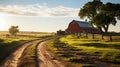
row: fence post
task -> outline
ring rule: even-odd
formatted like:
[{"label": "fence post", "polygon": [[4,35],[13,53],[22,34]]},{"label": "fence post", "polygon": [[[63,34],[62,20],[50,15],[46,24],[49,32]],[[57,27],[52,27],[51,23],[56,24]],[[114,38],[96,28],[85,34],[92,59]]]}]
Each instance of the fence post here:
[{"label": "fence post", "polygon": [[110,42],[112,42],[112,35],[110,33],[109,37],[110,35]]},{"label": "fence post", "polygon": [[94,33],[92,33],[92,39],[96,38],[94,37]]},{"label": "fence post", "polygon": [[88,38],[88,33],[86,31],[86,38]]},{"label": "fence post", "polygon": [[104,36],[102,32],[102,41],[104,38]]}]

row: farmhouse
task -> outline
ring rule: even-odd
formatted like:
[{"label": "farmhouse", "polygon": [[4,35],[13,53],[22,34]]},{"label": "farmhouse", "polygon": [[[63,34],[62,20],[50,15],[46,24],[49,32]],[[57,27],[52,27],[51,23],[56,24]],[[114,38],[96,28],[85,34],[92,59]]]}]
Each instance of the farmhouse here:
[{"label": "farmhouse", "polygon": [[74,21],[70,22],[68,28],[66,30],[67,33],[98,33],[100,31],[95,28],[91,26],[90,27],[87,21],[82,21],[72,20]]}]

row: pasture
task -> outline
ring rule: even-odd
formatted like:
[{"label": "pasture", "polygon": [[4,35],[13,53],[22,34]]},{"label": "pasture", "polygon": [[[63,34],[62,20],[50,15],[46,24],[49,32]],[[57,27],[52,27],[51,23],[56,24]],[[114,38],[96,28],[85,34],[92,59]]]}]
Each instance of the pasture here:
[{"label": "pasture", "polygon": [[103,65],[105,67],[113,67],[111,66],[119,67],[120,65],[119,66],[120,60],[120,36],[113,36],[113,42],[109,42],[109,38],[108,36],[104,36],[105,39],[103,40],[101,39],[101,35],[96,35],[96,38],[94,39],[91,38],[89,34],[89,37],[87,39],[83,37],[79,37],[79,39],[77,36],[73,35],[65,35],[67,36],[63,36],[57,39],[56,39],[49,41],[47,46],[49,51],[50,49],[53,52],[57,55],[58,55],[59,59],[65,61],[65,64],[69,67],[87,67],[85,66],[90,67],[88,66],[93,67],[97,67],[101,65]]},{"label": "pasture", "polygon": [[52,33],[48,33],[44,32],[46,33],[40,32],[19,32],[16,37],[12,36],[7,37],[9,36],[6,37],[6,33],[7,35],[10,34],[6,31],[1,31],[0,34],[0,62],[7,56],[12,52],[18,47],[24,43],[28,41],[36,39],[40,39],[48,36],[55,35]]}]

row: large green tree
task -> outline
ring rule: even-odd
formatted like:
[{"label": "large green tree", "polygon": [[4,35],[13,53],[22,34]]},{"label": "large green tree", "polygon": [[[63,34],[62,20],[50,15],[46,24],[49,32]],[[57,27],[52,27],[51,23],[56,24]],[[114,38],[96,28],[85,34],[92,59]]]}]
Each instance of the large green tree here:
[{"label": "large green tree", "polygon": [[89,20],[90,25],[94,25],[99,29],[102,31],[107,32],[108,32],[109,26],[110,24],[115,25],[116,24],[116,20],[119,19],[120,19],[120,4],[116,4],[108,3],[104,4],[99,0],[93,0],[93,1],[86,3],[80,10],[79,14],[80,18],[85,18],[85,17],[89,18],[90,22]]},{"label": "large green tree", "polygon": [[103,3],[99,0],[94,0],[91,2],[89,2],[84,5],[80,10],[79,14],[80,18],[85,18],[86,17],[90,19],[92,19],[97,13],[98,7],[102,5]]},{"label": "large green tree", "polygon": [[16,35],[19,31],[18,26],[11,26],[9,29],[9,33],[14,36],[16,36]]},{"label": "large green tree", "polygon": [[108,32],[108,29],[110,24],[115,25],[116,25],[116,21],[117,22],[115,17],[110,15],[104,14],[100,13],[102,14],[99,14],[95,15],[95,18],[94,16],[90,22],[92,24],[96,25],[98,29],[99,28],[101,31],[102,29],[100,28],[103,28],[104,32]]}]

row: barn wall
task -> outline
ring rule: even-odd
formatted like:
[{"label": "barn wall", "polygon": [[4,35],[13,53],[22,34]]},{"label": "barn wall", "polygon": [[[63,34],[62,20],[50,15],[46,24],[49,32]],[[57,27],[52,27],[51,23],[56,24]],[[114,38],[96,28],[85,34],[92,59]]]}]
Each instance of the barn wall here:
[{"label": "barn wall", "polygon": [[73,21],[69,24],[69,25],[66,31],[69,33],[77,33],[81,32],[82,28],[79,27],[79,24]]},{"label": "barn wall", "polygon": [[80,26],[77,22],[73,20],[70,24],[69,22],[69,25],[67,29],[66,30],[67,33],[80,33],[84,32],[91,33],[99,33],[100,31],[95,28],[91,28],[87,27],[89,28],[83,27],[85,28],[81,27]]}]

